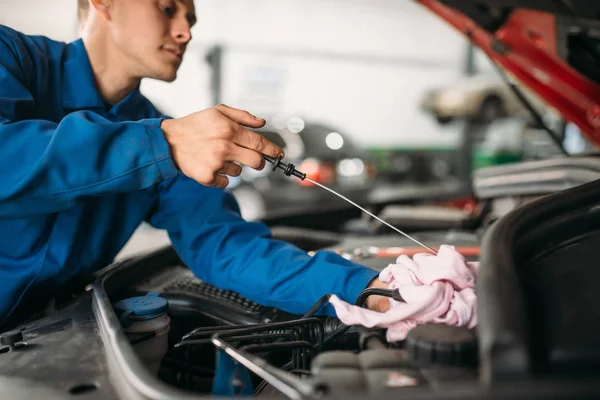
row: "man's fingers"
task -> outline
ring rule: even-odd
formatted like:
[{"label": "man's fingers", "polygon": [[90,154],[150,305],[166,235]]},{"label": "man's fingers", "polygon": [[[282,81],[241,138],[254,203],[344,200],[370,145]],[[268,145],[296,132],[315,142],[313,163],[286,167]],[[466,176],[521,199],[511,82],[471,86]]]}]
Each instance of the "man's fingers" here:
[{"label": "man's fingers", "polygon": [[258,170],[262,170],[265,165],[265,160],[262,155],[252,150],[243,147],[235,146],[231,154],[231,161],[235,161],[252,168]]},{"label": "man's fingers", "polygon": [[255,132],[243,128],[234,136],[233,142],[238,145],[246,148],[274,158],[283,157],[283,150],[261,135]]},{"label": "man's fingers", "polygon": [[248,112],[243,110],[237,109],[221,104],[214,107],[218,110],[228,118],[233,121],[241,125],[254,128],[259,128],[264,126],[266,122],[264,119],[256,117]]},{"label": "man's fingers", "polygon": [[221,168],[220,174],[226,175],[234,177],[238,177],[241,173],[242,172],[242,168],[240,165],[233,162],[226,162],[222,169]]},{"label": "man's fingers", "polygon": [[389,298],[383,296],[379,299],[378,300],[377,305],[377,309],[376,311],[383,313],[389,311],[391,307]]},{"label": "man's fingers", "polygon": [[216,188],[225,188],[229,184],[229,180],[225,175],[217,174],[215,177],[213,182],[211,186],[215,187]]},{"label": "man's fingers", "polygon": [[[258,152],[265,155],[276,158],[283,157],[283,150],[261,135],[255,132],[240,127],[233,140],[235,144]],[[257,118],[246,111],[236,109],[222,104],[215,107],[221,113],[234,122],[240,125],[255,128],[259,128],[265,125],[265,120]]]}]

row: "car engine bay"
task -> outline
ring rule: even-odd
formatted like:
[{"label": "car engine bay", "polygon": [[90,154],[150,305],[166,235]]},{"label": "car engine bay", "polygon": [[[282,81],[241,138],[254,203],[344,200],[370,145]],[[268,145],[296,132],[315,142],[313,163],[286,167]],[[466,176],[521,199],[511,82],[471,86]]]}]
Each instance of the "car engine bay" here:
[{"label": "car engine bay", "polygon": [[[119,279],[119,275],[134,275],[133,269],[143,268],[145,278],[130,285],[121,285],[109,297],[123,326],[130,326],[132,322],[123,324],[123,301],[145,302],[147,307],[158,297],[166,300],[170,322],[169,337],[160,339],[156,331],[128,336],[135,349],[146,341],[161,340],[168,342],[159,366],[149,367],[162,382],[187,392],[203,395],[220,394],[278,397],[284,394],[291,398],[318,397],[328,394],[334,395],[353,394],[369,395],[396,388],[436,388],[476,381],[477,346],[475,334],[467,329],[433,324],[414,329],[405,342],[389,344],[385,339],[384,330],[344,326],[336,317],[316,316],[317,310],[328,300],[326,295],[305,315],[293,315],[274,308],[261,306],[233,292],[219,289],[199,280],[193,273],[179,262],[172,249],[165,249],[160,257],[170,256],[172,265],[153,268],[146,263],[130,267],[110,279]],[[355,247],[356,237],[338,245],[336,250],[349,259],[368,261],[372,268],[380,270],[397,257],[389,246],[387,253],[374,251],[389,243],[411,245],[394,234],[370,239],[380,247]],[[420,235],[437,242],[452,235],[460,247],[477,246],[477,236],[469,233],[428,232]],[[356,304],[361,305],[369,294],[381,294],[374,288],[363,292]],[[227,370],[224,353],[231,354],[236,361]],[[246,367],[253,373],[245,380],[239,376]],[[141,353],[149,354],[148,348],[141,347]],[[240,356],[247,364],[239,364]],[[219,382],[226,378],[225,386]]]},{"label": "car engine bay", "polygon": [[[322,385],[327,381],[327,390],[336,393],[351,392],[368,394],[378,392],[390,385],[407,386],[426,385],[418,366],[411,363],[408,352],[444,365],[444,361],[455,367],[456,373],[453,377],[445,374],[432,378],[441,385],[445,377],[453,382],[459,375],[468,380],[475,377],[469,368],[474,358],[474,335],[468,336],[468,343],[457,342],[458,353],[453,354],[453,343],[446,343],[446,335],[439,332],[441,344],[431,340],[421,344],[416,340],[410,350],[389,346],[380,331],[353,329],[345,333],[339,320],[329,317],[295,316],[248,301],[231,292],[222,291],[201,282],[182,271],[179,277],[165,287],[162,296],[169,300],[171,312],[173,337],[176,342],[170,349],[163,362],[162,380],[178,387],[205,394],[211,393],[216,373],[214,340],[224,340],[229,348],[249,354],[256,368],[263,369],[255,380],[254,395],[261,396],[268,394],[268,383],[272,387],[280,385],[299,394],[316,393],[319,389],[317,385],[302,392],[302,385],[293,376],[309,377]],[[254,356],[276,368],[271,383],[267,380],[273,372]],[[396,382],[388,376],[394,371]],[[207,308],[211,316],[202,315]],[[425,351],[430,350],[431,354],[420,354]],[[193,306],[195,300],[201,307]]]}]

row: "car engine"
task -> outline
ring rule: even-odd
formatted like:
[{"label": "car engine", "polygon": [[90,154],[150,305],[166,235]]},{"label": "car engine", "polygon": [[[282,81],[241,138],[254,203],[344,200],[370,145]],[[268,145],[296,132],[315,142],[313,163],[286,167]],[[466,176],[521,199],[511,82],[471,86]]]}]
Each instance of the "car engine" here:
[{"label": "car engine", "polygon": [[[113,308],[133,348],[152,375],[169,386],[199,395],[250,395],[260,397],[286,397],[297,398],[350,394],[367,395],[402,388],[438,389],[461,382],[473,384],[477,378],[477,343],[475,333],[464,328],[435,324],[422,325],[412,330],[404,342],[386,343],[384,330],[345,326],[337,318],[318,315],[319,308],[329,300],[326,295],[304,315],[295,315],[255,303],[234,292],[219,289],[197,279],[179,260],[170,247],[151,256],[148,260],[116,267],[112,279],[119,281],[139,277],[127,284],[117,283],[114,290],[108,290]],[[359,246],[365,238],[351,237],[329,248],[345,257],[381,270],[397,258],[400,253],[413,251],[411,243],[393,234],[369,238],[372,246]],[[423,240],[452,241],[465,248],[477,248],[478,236],[465,232],[427,232],[420,235]],[[161,319],[166,313],[169,319],[167,336],[162,325],[153,328],[149,321]],[[379,294],[376,289],[367,289],[356,301],[361,306],[370,294]],[[140,281],[139,276],[143,268],[145,278]]]},{"label": "car engine", "polygon": [[[382,331],[344,327],[336,318],[291,315],[273,308],[262,307],[232,292],[220,290],[200,281],[185,270],[173,270],[167,274],[172,278],[159,289],[161,296],[168,300],[171,318],[170,348],[163,361],[159,375],[165,382],[190,391],[207,394],[211,392],[217,370],[215,353],[219,351],[216,341],[222,341],[228,349],[243,355],[258,372],[253,382],[254,394],[264,395],[275,387],[286,388],[302,394],[302,383],[308,388],[307,378],[314,382],[308,392],[317,391],[326,383],[327,391],[339,393],[349,391],[367,394],[381,391],[387,387],[430,386],[426,374],[437,386],[446,381],[455,383],[458,377],[466,381],[475,379],[476,341],[473,332],[448,326],[424,326],[412,333],[405,343],[391,345],[386,342]],[[444,373],[436,373],[436,367],[444,367]]]}]

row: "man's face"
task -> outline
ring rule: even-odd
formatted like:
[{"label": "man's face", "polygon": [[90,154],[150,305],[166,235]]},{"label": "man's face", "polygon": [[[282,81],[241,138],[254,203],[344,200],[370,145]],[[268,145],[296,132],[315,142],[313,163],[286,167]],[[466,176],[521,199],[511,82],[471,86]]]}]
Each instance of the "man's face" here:
[{"label": "man's face", "polygon": [[124,66],[139,78],[148,77],[170,82],[175,79],[187,45],[191,38],[190,28],[196,23],[195,11],[193,0],[113,0],[111,14],[111,33],[115,44],[119,50],[126,58]]}]

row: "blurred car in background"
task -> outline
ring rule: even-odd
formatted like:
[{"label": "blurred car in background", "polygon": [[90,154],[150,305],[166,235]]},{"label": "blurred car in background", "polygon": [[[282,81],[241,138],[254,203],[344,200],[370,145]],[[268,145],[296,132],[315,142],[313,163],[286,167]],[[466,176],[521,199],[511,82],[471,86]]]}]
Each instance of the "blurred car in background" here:
[{"label": "blurred car in background", "polygon": [[457,179],[457,155],[455,147],[434,147],[422,148],[373,148],[369,150],[374,160],[379,182],[386,182],[390,184],[406,183],[419,184],[429,184],[443,182],[449,180]]},{"label": "blurred car in background", "polygon": [[[356,201],[364,199],[373,186],[376,173],[373,161],[368,151],[355,144],[350,137],[334,127],[320,123],[306,122],[300,117],[283,115],[269,119],[267,125],[256,131],[285,150],[285,162],[292,163],[309,178],[327,186]],[[228,188],[237,199],[241,209],[242,217],[253,220],[280,213],[299,211],[318,207],[327,208],[342,204],[343,200],[307,181],[285,176],[280,170],[273,172],[271,164],[267,163],[266,167],[260,172],[246,167],[239,178],[231,178]]]},{"label": "blurred car in background", "polygon": [[[439,123],[446,124],[457,118],[465,118],[486,123],[505,117],[527,115],[527,111],[521,102],[502,78],[496,74],[480,74],[475,76],[465,77],[446,87],[430,89],[424,96],[421,103],[421,108],[435,117]],[[543,104],[529,93],[525,93],[538,112],[543,111]]]}]

